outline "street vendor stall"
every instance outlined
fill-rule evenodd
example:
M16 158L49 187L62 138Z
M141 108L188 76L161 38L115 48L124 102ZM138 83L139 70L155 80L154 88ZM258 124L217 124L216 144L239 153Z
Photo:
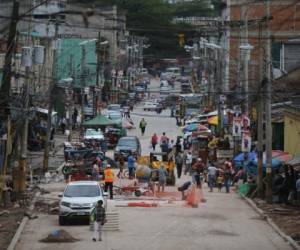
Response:
M241 153L239 154L233 159L235 168L240 168L238 167L244 166L245 167L247 172L253 175L257 175L257 153L255 152L250 152L245 155L245 153ZM280 168L283 164L287 163L290 158L291 160L291 156L287 153L283 152L284 151L273 150L272 153L272 170L275 171L275 170ZM263 170L265 173L266 169L266 157L264 152L263 157Z
M110 119L103 115L99 115L94 118L90 120L84 121L82 125L84 127L98 128L102 128L101 129L103 132L107 126L114 126L118 125L118 123Z

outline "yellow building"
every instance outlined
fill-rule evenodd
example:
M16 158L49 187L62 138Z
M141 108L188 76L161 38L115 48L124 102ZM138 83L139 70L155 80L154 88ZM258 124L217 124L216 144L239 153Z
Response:
M294 157L296 156L300 156L300 109L298 108L297 108L290 107L285 110L284 115L284 151L289 153L290 154Z

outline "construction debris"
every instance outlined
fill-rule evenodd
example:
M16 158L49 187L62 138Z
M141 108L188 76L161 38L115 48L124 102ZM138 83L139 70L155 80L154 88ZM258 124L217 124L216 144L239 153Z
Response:
M0 216L5 215L5 216L9 216L10 212L8 210L4 210L0 212Z
M153 203L137 202L130 202L129 204L128 202L128 207L157 207L158 205L157 203Z
M45 238L41 240L40 241L40 242L49 243L70 243L78 241L80 241L69 234L69 233L64 230L54 230Z

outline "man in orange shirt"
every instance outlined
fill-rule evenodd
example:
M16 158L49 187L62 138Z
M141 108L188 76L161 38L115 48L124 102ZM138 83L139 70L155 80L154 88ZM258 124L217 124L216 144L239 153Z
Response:
M104 185L105 192L107 192L109 187L110 196L110 199L113 199L113 188L114 174L112 170L111 171L111 167L108 163L104 172L104 176L105 186Z

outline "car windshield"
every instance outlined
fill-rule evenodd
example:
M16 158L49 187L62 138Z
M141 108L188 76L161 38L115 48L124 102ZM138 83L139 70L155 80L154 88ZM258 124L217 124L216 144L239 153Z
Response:
M87 136L97 136L102 135L102 132L101 131L91 130L87 130L85 134Z
M99 186L95 185L69 185L66 189L64 193L64 196L67 197L96 197L101 195Z
M109 117L110 119L114 120L121 119L122 115L121 117L121 114L117 113L112 113L114 114L110 114Z
M120 139L118 143L118 146L132 147L136 147L136 141L132 139Z
M120 105L110 105L106 108L109 110L120 110L121 106L120 108Z

